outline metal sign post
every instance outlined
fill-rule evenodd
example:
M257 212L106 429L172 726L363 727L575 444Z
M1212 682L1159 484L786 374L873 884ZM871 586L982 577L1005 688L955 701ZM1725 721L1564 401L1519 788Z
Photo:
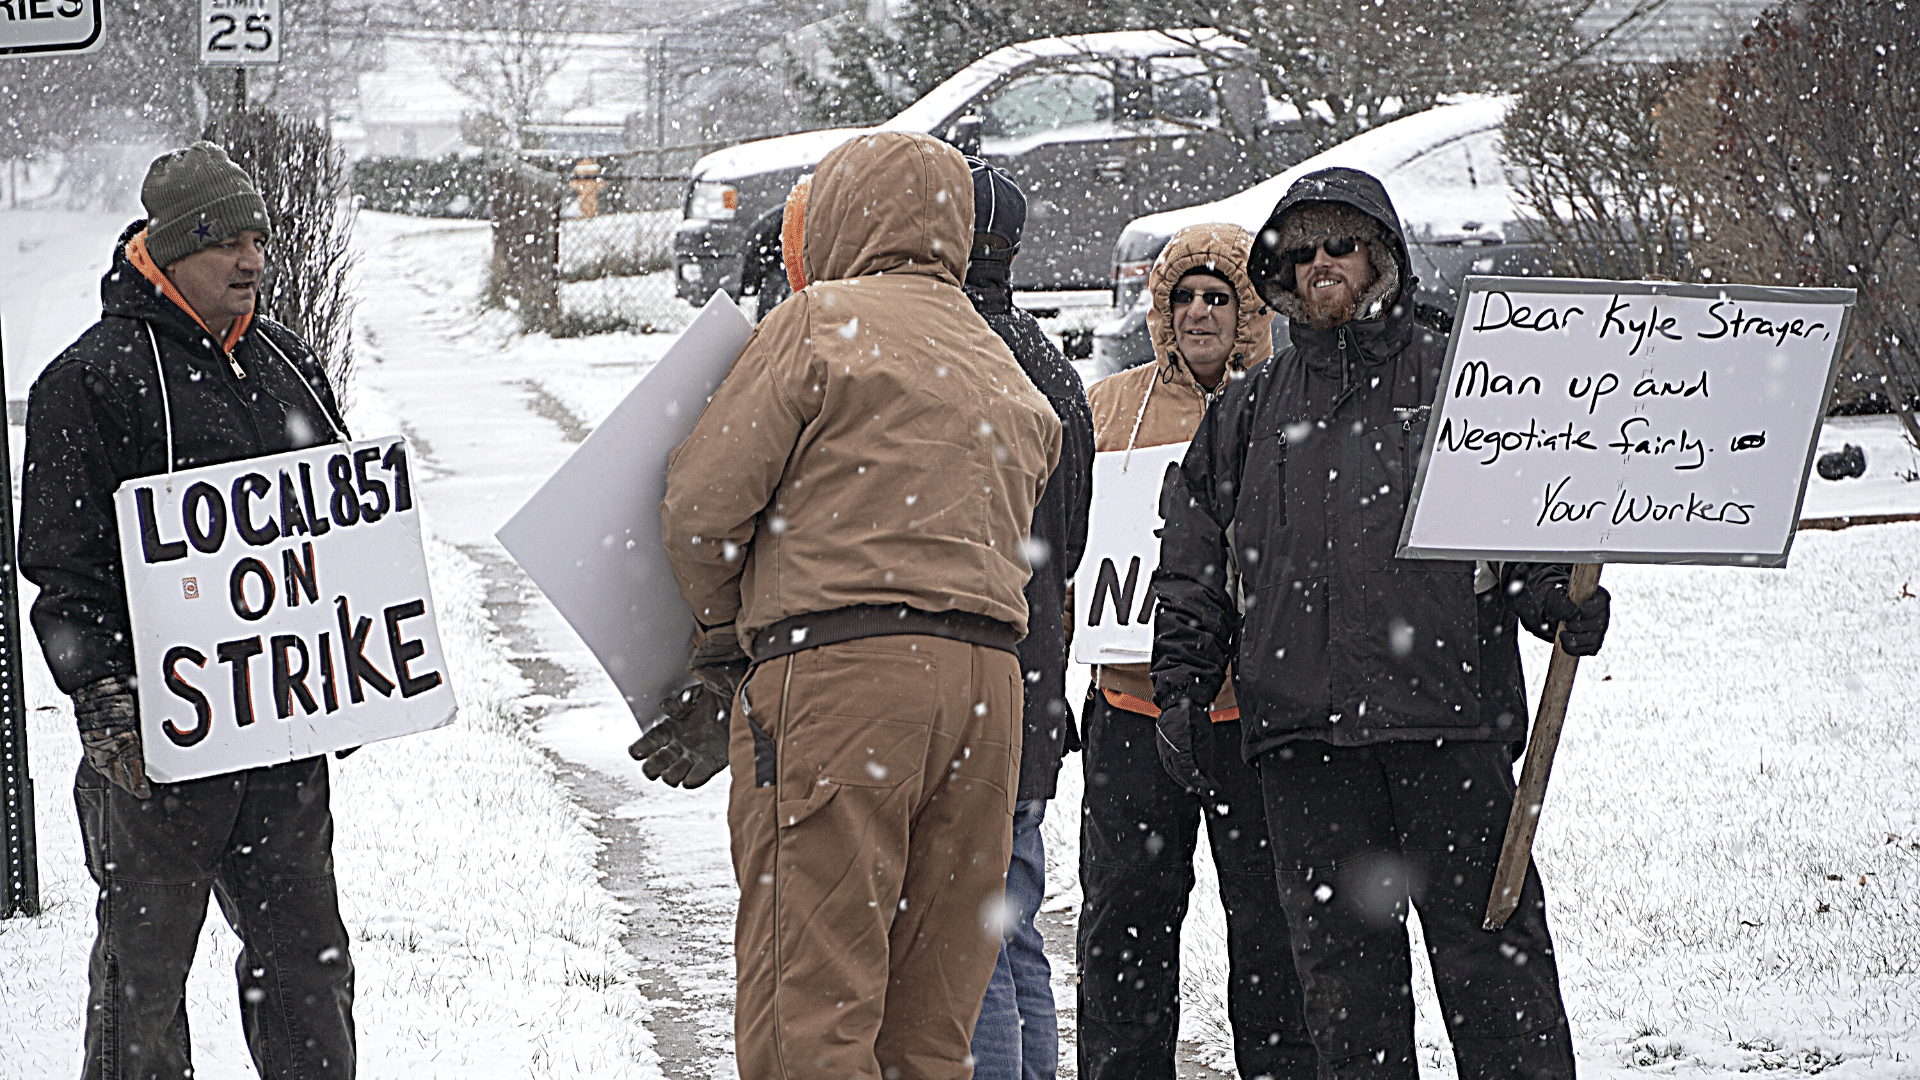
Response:
M4 839L4 876L0 878L0 918L40 914L35 837L34 792L29 766L17 579L10 436L0 439L0 552L0 805L0 839ZM0 387L4 386L4 347L0 344Z
M234 68L234 94L229 124L237 126L247 103L247 67L279 63L284 26L280 17L280 0L201 0L201 15L198 32L200 62L201 66L221 66Z
M0 849L0 919L40 913L35 834L34 796L28 753L16 564L10 439L0 440L0 582ZM0 9L0 57L31 58L93 52L99 48L104 38L103 0L18 0ZM4 387L4 349L0 346L0 388Z

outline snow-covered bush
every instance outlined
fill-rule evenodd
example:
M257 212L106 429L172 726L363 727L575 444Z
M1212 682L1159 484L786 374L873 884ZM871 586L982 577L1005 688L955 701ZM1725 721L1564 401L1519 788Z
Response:
M337 391L345 393L352 371L352 313L355 304L347 281L354 260L349 245L354 212L348 202L344 159L325 127L263 107L250 107L232 115L205 136L223 144L230 157L253 177L267 206L274 239L260 291L264 313L295 330L320 356Z

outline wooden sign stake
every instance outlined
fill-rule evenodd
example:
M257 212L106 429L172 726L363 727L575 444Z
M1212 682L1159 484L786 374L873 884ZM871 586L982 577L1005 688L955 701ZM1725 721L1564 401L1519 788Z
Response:
M1558 639L1557 627L1555 644L1494 878L1483 928L1491 932L1502 929L1519 904L1547 786L1579 660L1563 650ZM1577 604L1586 602L1597 588L1601 564L1577 564L1572 567L1568 587L1569 597Z

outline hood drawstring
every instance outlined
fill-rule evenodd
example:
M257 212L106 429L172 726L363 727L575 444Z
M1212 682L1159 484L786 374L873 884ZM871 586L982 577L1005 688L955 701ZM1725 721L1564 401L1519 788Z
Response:
M170 403L163 360L151 321L141 320L146 330L152 352L162 406L166 455L167 493L173 492L172 480L174 471L174 442ZM307 390L318 411L334 434L336 442L345 443L349 441L347 434L325 406L311 384L275 342L263 331L259 336L286 364L302 387Z
M167 493L172 494L172 478L174 470L174 445L169 396L166 386L166 378L160 350L151 322L146 320L141 320L148 336L154 359L163 412L166 454Z
M304 375L285 353L263 330L258 336L280 357L312 399L316 407L336 436L335 442L345 443L349 442L347 434L340 426L318 397L317 393Z
M1147 388L1138 408L1135 421L1131 429L1122 465L1123 473L1127 471L1130 461L1131 450L1135 447L1138 432L1142 424L1147 406L1159 377L1157 373L1154 377L1149 379Z

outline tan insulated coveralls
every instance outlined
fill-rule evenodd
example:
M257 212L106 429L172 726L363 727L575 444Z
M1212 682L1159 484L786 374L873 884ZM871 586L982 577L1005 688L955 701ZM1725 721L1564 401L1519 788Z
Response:
M972 179L960 154L930 136L886 133L855 138L820 163L807 202L803 256L809 285L762 321L688 439L672 456L662 518L667 550L689 608L708 627L734 622L756 661L732 724L730 826L741 898L736 932L738 1061L741 1078L967 1078L970 1034L1000 947L996 916L1008 863L1023 700L1013 643L1026 629L1024 535L1060 448L1060 427L1050 407L960 290L972 233ZM809 644L809 622L882 606L972 629L969 635L865 628L855 639Z

